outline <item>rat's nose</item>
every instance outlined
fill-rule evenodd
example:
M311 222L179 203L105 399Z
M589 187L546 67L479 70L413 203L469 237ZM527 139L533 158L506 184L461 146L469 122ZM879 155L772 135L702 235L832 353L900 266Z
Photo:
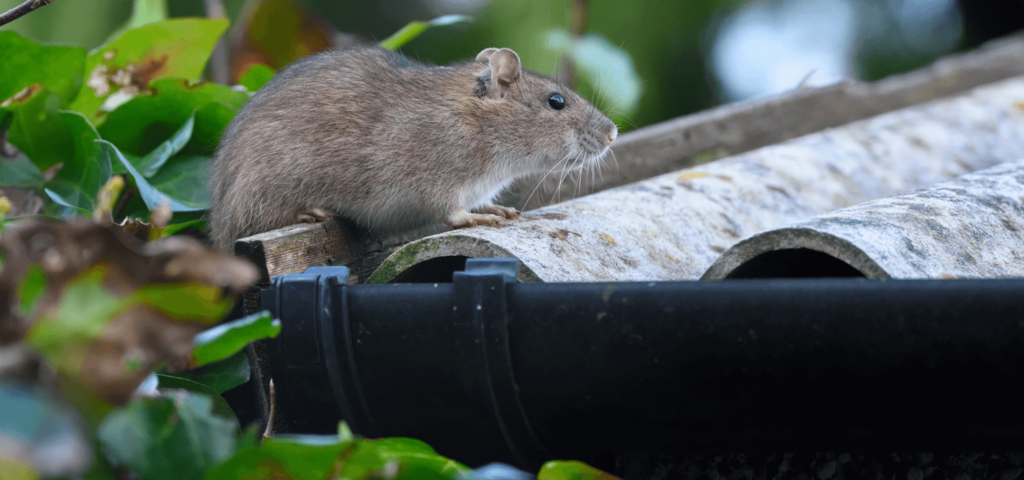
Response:
M610 145L614 142L617 137L618 129L617 131L617 126L613 123L607 135L607 141L608 145Z

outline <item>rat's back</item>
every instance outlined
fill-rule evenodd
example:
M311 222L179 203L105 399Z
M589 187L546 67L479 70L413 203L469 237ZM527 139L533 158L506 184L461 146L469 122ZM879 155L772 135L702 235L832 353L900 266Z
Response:
M211 201L208 216L211 235L214 244L226 250L236 238L294 223L302 208L316 208L317 199L329 194L328 188L356 189L370 180L353 173L360 169L357 158L373 158L373 132L400 104L399 92L389 87L403 83L400 72L412 68L425 68L409 62L399 55L376 48L356 48L328 52L304 58L280 72L253 96L225 131L210 170ZM327 176L351 185L329 185L323 180ZM346 171L326 172L325 168L341 169Z

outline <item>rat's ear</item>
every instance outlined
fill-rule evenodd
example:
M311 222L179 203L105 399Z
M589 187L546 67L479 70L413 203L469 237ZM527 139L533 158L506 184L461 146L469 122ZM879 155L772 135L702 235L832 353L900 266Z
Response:
M506 97L513 83L519 79L521 75L521 65L519 56L511 49L503 48L501 49L487 49L483 51L478 55L478 59L485 54L489 55L488 61L490 69L490 82L485 95L490 98L497 99L502 99Z
M476 56L475 61L480 62L487 63L492 55L500 49L497 48L487 48L483 50Z

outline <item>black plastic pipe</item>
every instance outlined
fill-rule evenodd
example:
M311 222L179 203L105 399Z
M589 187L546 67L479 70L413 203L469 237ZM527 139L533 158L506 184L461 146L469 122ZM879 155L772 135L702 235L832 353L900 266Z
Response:
M452 283L348 286L345 267L323 267L277 278L263 295L264 305L282 320L283 331L268 349L285 431L332 432L341 417L363 436L411 436L428 442L441 453L471 464L502 460L531 470L550 458L586 458L605 453L674 453L690 451L905 451L958 450L1019 451L1024 449L1024 411L1019 400L1024 373L1024 280L866 280L862 279L752 280L705 282L515 283L515 260L470 259Z

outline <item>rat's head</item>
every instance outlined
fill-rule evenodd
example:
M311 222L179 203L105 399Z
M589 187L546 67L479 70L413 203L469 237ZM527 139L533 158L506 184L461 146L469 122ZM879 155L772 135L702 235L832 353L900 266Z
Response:
M477 85L474 94L480 99L474 116L483 131L494 134L495 146L500 156L515 164L510 166L525 173L547 172L554 168L582 168L596 165L608 152L618 133L616 125L598 109L571 89L546 76L522 69L519 57L512 49L488 48L479 53L471 67L475 71Z

